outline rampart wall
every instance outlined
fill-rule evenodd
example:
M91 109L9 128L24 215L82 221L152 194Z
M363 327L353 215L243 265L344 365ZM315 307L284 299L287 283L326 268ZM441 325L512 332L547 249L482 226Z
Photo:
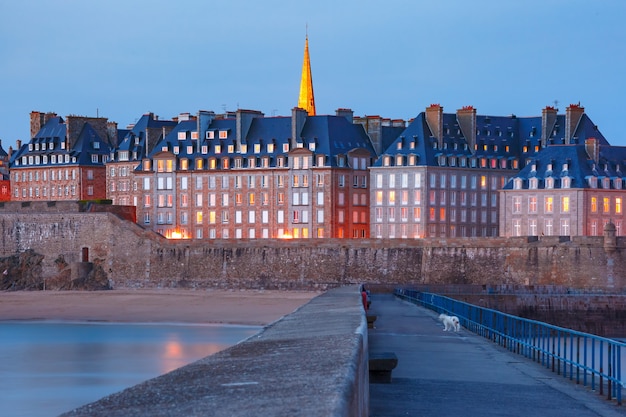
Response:
M0 206L0 268L7 271L3 283L5 290L8 282L16 289L26 289L23 275L28 274L30 289L40 288L46 283L48 289L80 288L79 281L87 288L84 273L93 273L110 288L154 288L158 287L207 288L325 289L353 283L408 285L435 284L512 285L550 285L618 292L626 290L626 238L617 237L608 246L604 237L544 237L530 241L526 238L474 238L409 240L405 239L381 240L375 239L241 240L216 241L168 240L110 212L86 212L75 202L29 203L10 202ZM76 268L76 264L89 264L90 268Z

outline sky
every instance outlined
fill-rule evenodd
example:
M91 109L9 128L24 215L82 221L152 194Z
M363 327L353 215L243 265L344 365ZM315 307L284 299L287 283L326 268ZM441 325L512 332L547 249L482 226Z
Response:
M337 108L351 108L357 116L374 115L395 119L411 119L435 102L451 113L470 104L482 115L540 116L544 106L556 106L561 114L569 104L580 103L611 145L626 146L626 134L619 126L626 120L623 100L626 90L626 1L622 0L430 0L357 1L353 0L221 0L0 0L0 138L5 151L19 139L26 143L30 138L29 115L31 111L54 112L61 116L73 115L106 117L123 129L149 111L166 120L186 112L258 109L267 115L288 116L297 104L305 38L308 34L317 114L334 114Z

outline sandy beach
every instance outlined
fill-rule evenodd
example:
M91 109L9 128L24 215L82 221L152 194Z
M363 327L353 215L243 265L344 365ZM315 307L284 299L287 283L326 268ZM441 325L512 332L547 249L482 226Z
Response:
M195 291L191 290L157 289L153 290L119 290L86 292L82 291L25 291L0 293L0 320L56 320L79 321L141 322L210 323L264 325L272 322L292 312L320 293L314 292L286 291L221 290Z

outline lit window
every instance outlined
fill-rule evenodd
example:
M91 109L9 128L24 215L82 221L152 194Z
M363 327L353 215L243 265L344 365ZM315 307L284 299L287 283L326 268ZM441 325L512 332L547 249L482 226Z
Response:
M552 213L553 211L553 197L545 197L544 204L544 208L545 208L544 212L547 213Z

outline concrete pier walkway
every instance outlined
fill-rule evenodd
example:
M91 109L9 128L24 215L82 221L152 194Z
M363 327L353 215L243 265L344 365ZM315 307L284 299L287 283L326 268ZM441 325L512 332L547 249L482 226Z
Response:
M398 358L398 364L392 374L392 382L388 384L370 383L370 417L422 416L482 416L506 416L510 417L547 416L607 417L626 416L626 405L619 406L596 393L565 378L522 356L514 354L463 328L458 333L444 332L435 312L399 299L391 294L371 294L372 303L369 314L378 316L373 329L369 329L369 352L394 352Z

